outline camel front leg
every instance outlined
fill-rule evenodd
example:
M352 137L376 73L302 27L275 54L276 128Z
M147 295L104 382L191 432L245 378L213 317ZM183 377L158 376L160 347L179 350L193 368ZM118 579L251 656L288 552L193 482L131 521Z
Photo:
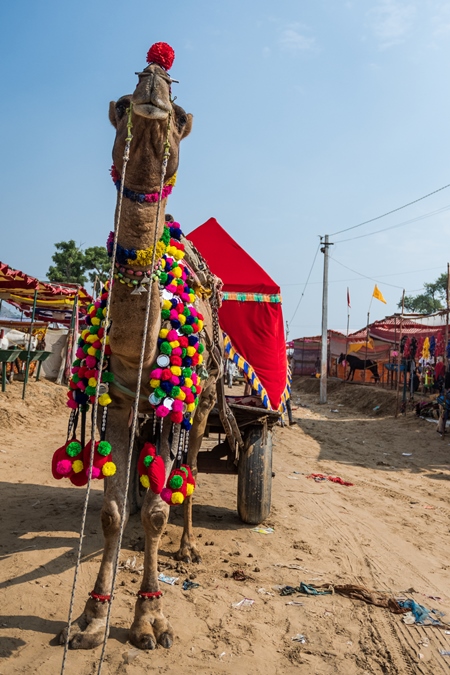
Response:
M208 419L209 412L213 407L216 399L215 390L216 380L211 378L202 393L202 396L197 409L192 428L190 432L187 462L192 471L194 478L196 478L198 473L197 464L197 458L202 442ZM195 538L193 530L192 510L193 504L193 494L185 499L184 504L184 525L179 550L175 555L175 559L188 563L192 562L201 563L201 556L195 544Z
M130 631L130 640L132 644L141 649L154 649L157 643L166 648L172 647L173 641L173 631L171 625L165 617L162 610L162 593L159 588L158 573L158 552L160 539L168 520L169 506L157 495L148 490L141 512L141 517L145 533L145 554L143 578L135 608L135 616Z
M121 518L126 491L126 463L129 445L128 420L129 409L123 410L115 409L109 416L107 435L107 440L111 443L113 459L117 467L117 473L107 479L106 488L101 514L101 519L104 537L104 548L102 560L98 576L91 596L87 601L83 612L72 624L70 629L69 644L70 649L90 649L102 644L105 634L108 602L111 592L114 566L119 537ZM64 645L67 635L67 627L60 634L60 643ZM125 518L128 519L128 508Z

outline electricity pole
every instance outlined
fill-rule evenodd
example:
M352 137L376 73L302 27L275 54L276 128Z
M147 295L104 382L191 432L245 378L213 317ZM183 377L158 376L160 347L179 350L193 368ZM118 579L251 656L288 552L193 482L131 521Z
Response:
M328 359L328 327L327 323L328 311L328 271L329 255L328 248L332 245L329 241L329 236L325 235L322 242L323 245L321 251L324 255L323 286L322 313L322 328L321 351L320 395L320 403L323 404L327 403L327 381Z

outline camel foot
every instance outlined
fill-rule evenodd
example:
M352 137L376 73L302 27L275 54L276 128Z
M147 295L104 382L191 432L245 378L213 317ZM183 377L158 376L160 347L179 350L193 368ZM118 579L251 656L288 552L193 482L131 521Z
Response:
M181 561L186 563L190 563L192 562L197 563L201 563L202 561L201 555L195 545L191 544L182 544L178 552L174 556L175 560Z
M172 646L174 637L172 627L168 621L159 610L153 611L146 608L140 610L137 608L137 615L130 630L130 642L136 647L143 650L154 650L158 644L167 649Z
M106 623L107 605L99 603L89 598L86 604L84 612L71 624L69 636L69 649L92 649L102 644L104 640ZM59 633L59 644L64 645L66 641L68 632L68 626Z

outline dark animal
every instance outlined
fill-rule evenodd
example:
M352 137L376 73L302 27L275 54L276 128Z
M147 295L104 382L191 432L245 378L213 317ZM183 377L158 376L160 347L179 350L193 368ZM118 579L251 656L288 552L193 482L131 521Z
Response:
M337 362L340 364L345 360L349 364L350 368L348 375L346 379L353 381L354 377L355 370L370 370L375 381L377 383L380 379L376 362L371 360L363 360L351 354L344 355L342 352Z

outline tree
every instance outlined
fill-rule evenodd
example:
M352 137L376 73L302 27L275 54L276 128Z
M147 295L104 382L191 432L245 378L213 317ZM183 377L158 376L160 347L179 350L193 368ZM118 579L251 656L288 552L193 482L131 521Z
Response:
M55 264L49 267L47 277L50 281L60 283L75 283L83 285L89 280L94 284L97 279L100 283L104 283L108 277L110 265L110 261L106 249L99 246L89 247L84 252L81 245L77 246L74 240L55 243L56 252L53 254L52 259Z
M424 292L415 296L405 296L404 306L406 311L423 314L429 314L445 308L446 304L446 300L448 277L447 273L443 273L433 282L423 284L424 288ZM402 307L401 300L397 306Z
M74 240L55 243L56 252L53 254L52 259L55 264L54 266L50 266L47 275L48 281L63 283L72 283L83 284L88 280L84 273L85 255L82 250L81 246L77 246Z
M88 273L89 280L94 283L97 277L103 283L108 279L111 263L105 247L95 246L86 249L84 253L85 258L84 265L84 271Z

